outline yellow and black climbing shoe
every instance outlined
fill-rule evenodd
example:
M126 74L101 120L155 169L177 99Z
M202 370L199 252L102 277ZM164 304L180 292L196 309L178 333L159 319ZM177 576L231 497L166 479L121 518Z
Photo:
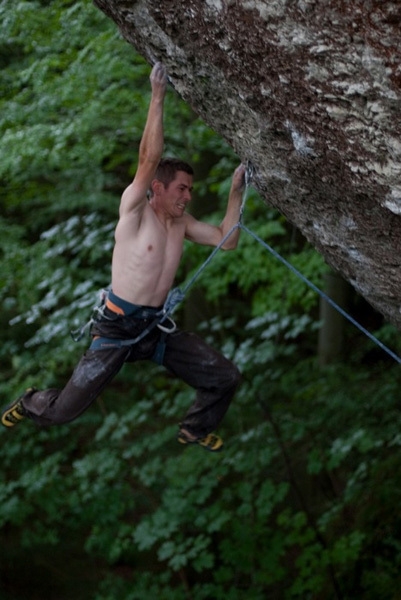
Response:
M33 394L36 390L33 388L29 388L23 395L13 402L6 406L2 413L1 418L1 422L3 426L8 427L13 427L19 423L25 418L26 414L25 410L23 406L22 402L25 397Z
M182 431L180 431L177 438L178 442L185 445L188 444L195 444L199 445L205 449L212 452L217 452L222 450L223 446L223 441L220 437L215 434L211 433L206 436L207 437L201 438L191 439Z

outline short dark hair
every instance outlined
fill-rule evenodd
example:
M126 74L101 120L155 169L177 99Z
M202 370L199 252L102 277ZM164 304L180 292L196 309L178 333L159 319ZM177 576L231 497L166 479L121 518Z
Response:
M165 158L161 159L155 173L155 178L163 183L166 188L175 178L177 172L182 171L192 176L194 175L193 168L188 163L176 158L170 157Z
M161 158L155 173L154 179L158 180L162 182L166 189L175 178L177 171L182 171L192 176L194 175L193 167L186 162L176 158L172 157ZM148 192L148 198L151 198L153 195L153 191L151 187Z

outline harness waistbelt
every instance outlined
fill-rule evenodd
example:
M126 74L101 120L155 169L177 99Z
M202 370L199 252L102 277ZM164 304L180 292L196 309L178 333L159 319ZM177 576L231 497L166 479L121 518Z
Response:
M114 313L126 316L131 316L135 318L142 319L154 318L156 316L160 313L163 307L162 306L156 307L141 305L137 305L129 302L121 298L112 292L112 290L107 290L106 307Z
M175 331L176 325L172 319L165 314L164 307L153 307L141 305L136 305L122 299L110 290L108 290L105 305L108 309L117 314L143 320L151 319L150 323L136 338L130 339L107 338L102 336L94 337L90 346L90 350L96 350L112 348L120 348L132 346L136 344L152 331L157 326L162 332L161 337L158 343L152 360L158 364L162 364L164 356L166 335ZM166 321L165 326L161 323Z

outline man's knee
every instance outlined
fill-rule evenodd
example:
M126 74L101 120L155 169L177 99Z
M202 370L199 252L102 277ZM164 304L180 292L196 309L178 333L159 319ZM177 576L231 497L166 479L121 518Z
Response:
M235 364L230 361L227 361L224 376L224 387L233 391L237 388L240 383L242 377L240 372L238 368Z

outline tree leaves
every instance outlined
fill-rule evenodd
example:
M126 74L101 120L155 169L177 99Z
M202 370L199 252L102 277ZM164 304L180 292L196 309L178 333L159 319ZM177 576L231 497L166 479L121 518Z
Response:
M194 392L152 364L127 365L92 407L76 423L51 429L39 429L27 421L14 431L1 430L0 535L10 559L0 571L5 581L14 563L19 569L8 588L13 598L26 598L20 577L23 571L33 595L44 597L32 577L39 564L72 563L77 555L77 576L46 570L46 585L57 585L57 597L82 599L243 600L350 597L354 600L394 596L399 590L400 541L399 504L400 441L398 407L399 369L369 354L364 343L351 332L345 362L319 369L315 357L318 298L261 246L243 233L237 252L219 252L197 282L194 296L185 306L198 323L209 312L199 332L239 365L244 380L223 423L224 452L216 456L195 447L183 448L175 442L177 426L192 401ZM120 195L135 172L138 146L149 96L149 67L118 35L113 25L89 3L55 0L51 2L4 2L0 5L2 40L0 48L2 97L0 101L2 208L0 221L2 328L0 391L5 404L29 385L61 387L87 343L73 344L68 333L86 320L99 290L110 282L110 258ZM196 184L195 211L214 223L220 222L238 157L169 89L166 100L166 151L194 162L202 177ZM326 268L323 261L277 212L265 206L253 191L249 192L244 216L246 224L318 286ZM187 244L178 282L187 280L208 255L209 249ZM36 565L26 571L26 548ZM209 301L205 312L199 303L202 294ZM386 338L399 339L386 328Z

